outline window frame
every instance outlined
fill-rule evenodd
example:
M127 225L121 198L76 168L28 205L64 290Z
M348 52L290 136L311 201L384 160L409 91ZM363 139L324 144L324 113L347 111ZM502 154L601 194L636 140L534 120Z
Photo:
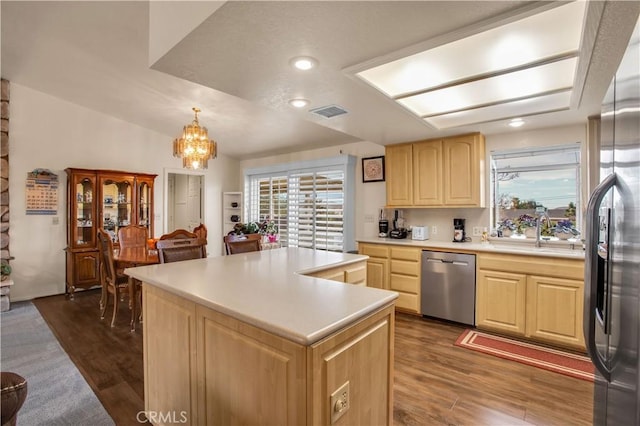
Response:
M499 159L533 157L539 155L566 152L571 152L577 154L577 161L569 163L557 163L549 165L525 166L512 167L509 171L518 172L550 171L557 170L565 170L574 169L576 186L575 191L575 206L576 210L575 219L575 227L583 234L583 219L581 213L581 205L583 186L582 177L582 163L584 154L582 148L582 142L573 142L542 146L531 147L516 149L500 149L492 150L489 155L489 169L490 201L491 205L490 214L490 225L492 230L497 229L497 222L499 218L499 204L497 199L499 191L496 191L498 183L496 176L500 170L495 167L495 157L502 157Z

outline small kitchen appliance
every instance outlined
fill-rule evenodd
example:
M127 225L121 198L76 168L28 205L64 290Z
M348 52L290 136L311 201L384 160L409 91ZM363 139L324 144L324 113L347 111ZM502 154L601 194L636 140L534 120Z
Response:
M459 218L454 218L453 221L454 227L454 231L453 242L464 242L466 237L465 230L465 219Z
M384 211L384 209L380 209L379 228L379 235L377 235L381 238L385 238L388 237L389 231L389 222L386 218Z
M394 213L393 228L389 233L389 237L395 239L402 239L407 238L407 231L404 226L404 220L401 211L395 209Z
M428 231L428 227L424 226L413 226L411 231L413 240L427 240L429 237Z

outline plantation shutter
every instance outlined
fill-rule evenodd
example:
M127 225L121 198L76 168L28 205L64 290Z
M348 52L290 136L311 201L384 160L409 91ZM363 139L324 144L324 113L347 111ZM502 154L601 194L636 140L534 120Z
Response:
M354 193L354 177L355 161L353 157L346 156L335 161L334 166L306 167L299 167L302 163L293 163L289 165L289 170L269 173L265 173L265 169L255 169L248 172L245 178L246 188L247 220L259 222L269 218L278 224L281 246L308 248L335 251L353 250L355 244L353 240L354 224L346 225L349 220L353 222L353 206L348 210L346 206L353 203Z

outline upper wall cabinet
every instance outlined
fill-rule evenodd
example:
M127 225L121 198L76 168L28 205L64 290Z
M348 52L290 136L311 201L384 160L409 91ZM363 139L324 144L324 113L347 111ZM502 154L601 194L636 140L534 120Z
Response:
M411 205L413 201L412 151L412 144L402 144L398 145L387 146L385 150L386 171L387 175L386 181L387 201L387 205Z
M395 207L484 207L484 181L485 139L480 133L395 145L386 146L387 180L387 205Z

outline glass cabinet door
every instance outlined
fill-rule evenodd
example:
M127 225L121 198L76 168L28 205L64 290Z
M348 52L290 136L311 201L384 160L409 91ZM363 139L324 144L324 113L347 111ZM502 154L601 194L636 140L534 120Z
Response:
M75 197L73 205L75 205L74 214L73 218L75 223L73 225L73 245L81 247L84 246L91 246L95 245L95 234L93 225L95 218L94 200L95 190L95 182L93 177L85 176L76 176L72 187L75 188Z
M139 204L138 211L138 225L144 226L149 230L148 235L152 237L152 231L151 224L153 219L152 198L152 187L147 181L143 181L138 183L138 200Z
M102 228L109 233L113 241L117 242L119 228L132 224L132 217L133 209L132 205L133 197L133 177L124 176L122 177L101 177L102 201Z

